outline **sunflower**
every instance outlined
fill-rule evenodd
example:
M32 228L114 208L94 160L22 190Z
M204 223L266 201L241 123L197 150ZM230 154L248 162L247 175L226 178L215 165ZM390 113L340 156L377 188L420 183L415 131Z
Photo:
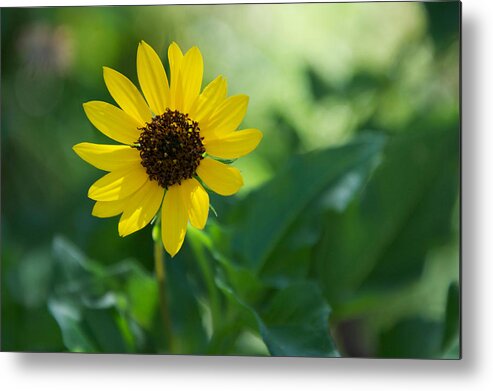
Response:
M146 43L141 40L137 52L137 76L143 95L127 77L112 69L103 66L104 80L109 92L119 107L100 101L90 101L83 105L85 113L92 124L105 135L122 144L118 145L103 145L84 142L73 146L74 151L84 160L97 168L108 172L89 188L88 197L96 201L92 212L94 216L105 218L120 215L118 233L123 237L142 229L156 217L160 218L162 242L167 252L173 257L180 250L186 234L188 223L199 229L203 229L207 222L210 204L207 189L224 196L234 195L242 186L243 181L240 170L225 163L249 153L256 148L263 135L258 129L237 130L246 113L248 102L248 95L227 96L227 82L221 75L216 78L201 91L203 72L203 61L201 53L197 47L193 47L184 54L175 42L168 47L170 74L169 80L158 54Z

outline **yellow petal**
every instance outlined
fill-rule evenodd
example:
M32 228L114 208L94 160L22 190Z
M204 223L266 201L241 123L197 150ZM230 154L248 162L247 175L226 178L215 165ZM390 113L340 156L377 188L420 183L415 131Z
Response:
M110 171L122 169L128 169L133 165L140 164L140 154L136 149L125 145L103 145L83 142L76 145L73 148L77 155L90 164L99 169L107 171Z
M135 119L143 126L147 122L149 122L153 119L149 108L144 99L133 83L126 77L120 73L108 67L103 67L103 74L106 85L112 97L123 110L124 111Z
M237 129L245 116L248 104L248 96L244 95L237 95L228 98L220 104L207 121L200 124L201 131L204 137L215 138L224 136Z
M197 174L211 190L221 195L231 195L237 192L243 186L243 180L241 174L238 169L209 158L204 158L200 163L197 169Z
M150 107L154 114L157 115L164 113L169 99L169 89L168 80L162 63L159 57L152 47L142 40L139 44L137 56L137 69L139 84Z
M184 56L181 68L181 72L183 95L182 110L184 113L188 113L191 106L199 95L202 83L203 73L203 60L200 51L197 47L192 47Z
M138 139L141 132L137 129L143 126L142 124L120 109L108 103L100 101L91 101L82 105L86 114L91 123L100 131L107 136L116 141L126 144L134 144Z
M182 97L181 70L181 66L183 58L183 55L178 45L174 42L168 47L168 56L170 68L170 87L169 102L169 106L171 110L180 110L183 101Z
M148 180L139 190L127 199L125 199L123 213L119 222L118 228L120 236L126 236L143 228L152 220L158 211L163 199L164 189L155 181Z
M104 218L116 216L122 213L124 208L125 203L127 199L123 199L116 201L96 201L92 211L92 215L97 217Z
M148 177L144 169L141 165L137 165L128 170L121 170L113 171L107 174L94 183L90 188L88 194L89 198L99 201L113 201L120 200L127 197L135 192L147 181Z
M179 185L169 187L165 195L162 208L162 238L163 244L167 252L173 257L178 253L183 243L185 236L188 222L187 197L186 193L184 194L183 187Z
M191 118L200 123L204 119L210 116L211 113L222 103L226 96L227 90L227 81L221 76L218 77L208 84L201 94L197 98L191 108L189 113Z
M184 193L188 195L188 208L190 223L195 227L199 229L203 229L207 221L209 209L209 197L207 193L202 186L196 179L193 178L183 181L181 185L184 189Z
M248 154L256 148L263 136L261 132L257 129L248 129L230 133L222 138L211 139L206 139L204 140L207 153L213 156L225 159L235 159Z

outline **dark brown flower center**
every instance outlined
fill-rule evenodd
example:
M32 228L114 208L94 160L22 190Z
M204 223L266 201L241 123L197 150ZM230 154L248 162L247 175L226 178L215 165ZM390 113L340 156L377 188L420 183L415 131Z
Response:
M180 184L183 180L191 178L196 174L196 170L205 152L198 123L190 119L187 114L183 114L178 111L172 111L167 108L165 113L154 117L145 127L139 129L141 133L135 147L140 151L141 162L151 180L155 180L165 189L175 184Z

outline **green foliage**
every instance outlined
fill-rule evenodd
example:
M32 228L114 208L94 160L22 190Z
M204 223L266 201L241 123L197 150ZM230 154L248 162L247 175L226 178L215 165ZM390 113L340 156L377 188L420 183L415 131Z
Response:
M447 299L442 345L441 347L449 359L450 358L457 358L460 354L459 349L460 319L460 293L458 283L452 283L449 287ZM457 348L457 352L454 353L455 348Z
M440 50L445 49L453 40L458 38L458 31L454 26L458 25L460 21L461 6L461 2L446 2L443 4L438 4L430 2L425 4L425 8L427 13L430 29L430 34L436 46Z
M408 318L400 321L395 326L381 334L378 355L382 357L393 358L401 357L414 358L439 358L456 359L460 357L459 344L459 293L457 284L454 283L449 286L445 317L441 321L427 319L420 317Z
M348 298L360 287L365 290L374 289L384 290L404 284L420 276L427 252L432 248L447 241L451 235L450 221L457 195L458 171L458 133L456 129L435 130L428 130L395 136L389 143L385 152L385 160L375 173L361 197L342 214L332 214L328 216L324 236L316 250L315 259L317 275L329 300L335 303Z
M353 194L364 184L365 180L375 163L384 140L379 136L357 140L342 147L319 151L293 157L284 169L280 171L272 181L253 192L238 205L239 214L235 216L235 223L238 228L233 239L234 250L242 255L245 265L255 270L260 269L288 230L307 209L309 205L319 202L321 209L337 208L343 209ZM296 245L305 239L302 235L301 239L291 244ZM310 224L317 224L312 219Z
M107 268L89 260L77 249L63 238L56 237L53 244L53 256L55 261L54 280L48 300L48 308L56 320L61 330L65 346L69 351L88 352L129 352L146 351L147 336L152 330L157 300L157 287L154 278L141 269L138 263L131 261L123 261Z
M242 321L256 332L260 334L271 355L278 356L301 356L330 357L339 356L328 331L328 324L330 309L316 285L309 283L296 284L281 290L272 295L272 299L260 313L244 302L230 289L220 283L219 287L226 296L231 304L239 313Z
M175 261L168 262L167 268L170 294L169 299L174 338L177 346L177 352L184 354L192 354L205 351L206 346L206 331L204 327L199 309L199 299L201 296L195 290L188 276L187 269L183 262L178 259ZM155 332L162 334L162 329Z
M438 353L440 346L441 324L433 321L429 321L419 318L412 318L403 320L389 331L382 334L378 353L379 357L392 358L404 357L409 358L439 358Z

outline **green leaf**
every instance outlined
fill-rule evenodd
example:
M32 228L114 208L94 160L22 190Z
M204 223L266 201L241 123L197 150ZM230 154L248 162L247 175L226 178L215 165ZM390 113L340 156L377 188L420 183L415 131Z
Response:
M311 283L300 283L281 290L276 294L268 307L261 312L265 327L262 334L271 354L278 356L319 356L326 357L339 356L329 333L329 321L330 308L324 299L318 287Z
M444 331L442 345L442 350L445 352L450 351L454 346L459 337L460 321L460 294L457 282L450 284L448 292L444 325ZM456 358L460 355L460 351L458 347Z
M48 309L59 325L65 346L69 351L119 353L126 352L147 351L145 330L150 328L155 313L157 292L155 280L144 271L137 263L127 260L105 268L91 261L73 245L61 237L56 237L53 243L55 278L48 302ZM149 293L148 297L141 296Z
M445 50L453 41L458 39L460 32L460 21L461 3L458 1L453 1L449 2L430 2L422 3L427 14L428 22L428 27L430 34L435 46L438 50Z
M71 351L80 352L97 352L122 353L135 351L135 342L134 337L129 331L129 326L124 314L113 295L109 294L94 302L86 299L83 305L71 296L49 298L48 306L50 311L57 321L61 329L65 346Z
M66 282L73 281L79 281L84 278L90 278L92 272L96 272L96 265L89 264L87 257L77 248L67 240L60 236L56 236L53 240L52 251L56 264L56 270L59 274L57 278Z
M128 296L128 310L137 323L144 329L149 330L152 326L153 320L158 303L158 288L155 278L140 268L134 268L132 273L130 273L125 281L124 290Z
M94 343L83 328L81 320L81 314L77 305L53 298L49 300L48 305L50 312L57 322L62 332L63 341L66 348L73 352L97 352L96 347Z
M440 322L429 320L417 317L403 320L387 331L380 336L378 357L393 358L441 358L441 338L444 325Z
M231 288L219 280L218 285L229 301L240 314L240 320L243 325L256 331L261 336L271 355L278 356L302 356L333 357L339 355L329 333L329 319L330 309L316 285L311 283L300 283L281 290L275 293L266 307L259 312L236 295Z
M365 185L378 160L378 155L374 155L373 159L356 166L345 174L340 180L332 184L304 209L302 213L288 229L265 262L260 272L262 279L279 287L285 287L292 283L305 280L308 276L311 267L313 250L319 241L323 233L325 213L330 210L340 213L344 211L349 203Z
M17 301L30 308L34 308L39 307L46 303L53 277L53 259L48 248L42 248L33 250L20 259L11 270L8 276L8 285L12 294Z
M396 136L390 141L385 151L384 160L372 177L360 199L356 200L343 214L329 213L323 238L315 250L315 273L332 305L348 298L364 284L365 289L387 289L410 281L420 275L427 251L437 245L445 243L451 236L451 215L458 191L458 133L456 128L436 131L424 131Z
M238 207L234 219L237 225L233 239L233 249L244 257L244 266L258 271L274 251L289 229L312 203L321 200L328 208L343 209L354 194L366 180L368 173L375 164L384 143L384 136L375 134L365 136L344 146L294 156L291 160L270 182L248 195Z
M204 351L207 341L207 336L204 327L198 301L200 294L190 276L189 267L183 258L185 253L184 251L172 260L168 259L166 264L167 280L169 296L169 303L175 342L177 351L183 354L193 354Z
M433 144L428 146L430 154L440 155L442 161L436 161L434 157L429 164L436 164L435 169L425 168L425 170L433 171L430 176L423 178L424 184L420 193L416 194L414 203L409 206L408 215L403 217L403 221L397 232L394 231L394 237L382 254L377 265L368 278L364 286L373 288L377 286L402 284L420 276L428 250L447 243L452 238L452 215L458 195L458 148L456 135L452 132L437 142L442 143L444 150Z

